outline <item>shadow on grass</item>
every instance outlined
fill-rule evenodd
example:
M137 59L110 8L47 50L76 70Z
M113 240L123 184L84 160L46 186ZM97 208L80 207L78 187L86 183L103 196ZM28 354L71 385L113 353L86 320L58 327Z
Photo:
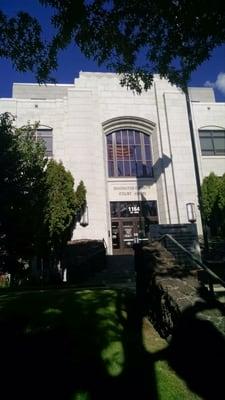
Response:
M210 312L217 313L217 319L220 315L221 321L221 330L225 333L224 318L224 306L216 302L212 301L211 303L197 302L195 305L188 308L183 312L174 331L170 345L165 353L168 361L171 366L182 379L185 380L190 389L206 400L225 399L225 336L208 320Z
M25 399L53 399L76 400L129 399L156 400L160 398L157 392L157 382L155 374L155 363L161 359L167 360L177 373L184 378L189 386L206 399L225 398L224 379L225 368L224 339L213 327L210 322L197 320L198 309L187 310L182 317L168 349L152 354L144 348L142 333L142 319L137 311L134 295L109 290L89 291L60 290L62 291L47 291L40 293L29 293L0 296L1 313L0 326L1 354L1 398L5 400L17 398ZM162 397L177 399L175 392L174 397Z
M154 359L150 352L146 351L143 341L143 320L138 308L135 297L128 294L121 293L121 294L117 299L117 310L120 323L123 327L122 334L122 341L124 353L124 362L123 371L120 377L120 381L124 390L122 398L142 399L146 400L153 399L158 399L156 378L155 374Z
M26 293L18 295L14 294L10 302L10 295L3 296L0 325L1 357L1 380L4 393L3 399L21 398L26 399L94 399L136 398L141 395L142 400L149 398L148 394L156 391L151 388L147 390L149 379L153 379L144 359L147 353L141 349L141 337L139 333L141 329L141 320L136 320L135 315L130 316L130 310L133 305L124 303L124 297L113 291L70 291L61 292ZM122 317L121 309L128 309L129 318ZM157 398L155 393L153 398Z

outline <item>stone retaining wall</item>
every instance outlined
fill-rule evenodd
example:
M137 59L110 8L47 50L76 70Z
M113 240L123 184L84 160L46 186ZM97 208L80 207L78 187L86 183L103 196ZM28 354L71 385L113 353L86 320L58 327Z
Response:
M225 318L222 314L224 309L220 304L212 299L206 289L204 289L198 280L198 270L193 267L178 265L174 257L158 242L153 242L152 244L143 248L143 253L141 259L141 265L136 266L138 273L137 286L138 284L137 293L142 287L142 300L144 307L144 312L155 326L162 337L167 338L171 335L182 315L188 311L198 318L210 321L220 332L225 333Z

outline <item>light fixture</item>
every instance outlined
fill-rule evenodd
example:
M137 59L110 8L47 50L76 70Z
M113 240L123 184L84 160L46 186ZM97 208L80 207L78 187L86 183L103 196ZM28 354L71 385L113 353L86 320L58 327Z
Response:
M192 223L196 222L195 204L193 203L187 203L186 206L187 211L187 215L188 221Z
M86 226L89 224L88 206L86 204L83 210L83 212L80 219L80 225L85 227Z

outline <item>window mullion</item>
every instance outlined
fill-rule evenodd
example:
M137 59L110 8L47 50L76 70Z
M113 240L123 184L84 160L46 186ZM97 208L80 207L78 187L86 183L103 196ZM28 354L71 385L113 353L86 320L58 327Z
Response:
M131 161L130 154L130 149L129 136L128 131L129 131L128 129L126 130L127 134L127 142L128 150L129 162L129 166L130 176L132 177Z
M213 133L215 132L211 131L210 134L211 139L212 143L213 151L213 155L216 155L215 145L214 140L214 134Z
M142 133L141 138L141 153L143 164L146 165L147 168L146 158L145 149L144 139L144 136Z
M113 153L114 169L114 176L117 177L118 177L117 159L116 144L116 134L114 131L112 134L112 141Z

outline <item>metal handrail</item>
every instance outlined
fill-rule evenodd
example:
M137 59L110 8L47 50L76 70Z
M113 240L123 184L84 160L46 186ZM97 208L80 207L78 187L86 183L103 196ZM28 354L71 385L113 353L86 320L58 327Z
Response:
M169 234L165 234L165 235L158 239L158 241L162 241L163 239L167 238L170 240L185 253L197 264L198 268L201 268L206 271L209 275L215 279L225 288L225 281L224 281L216 274L209 268L195 257L186 249L170 235ZM210 289L213 291L213 286L211 282L211 286L212 285Z
M133 238L129 238L131 239L123 239L124 242L133 242L136 240ZM138 242L146 241L150 241L149 240L148 238L138 238Z

